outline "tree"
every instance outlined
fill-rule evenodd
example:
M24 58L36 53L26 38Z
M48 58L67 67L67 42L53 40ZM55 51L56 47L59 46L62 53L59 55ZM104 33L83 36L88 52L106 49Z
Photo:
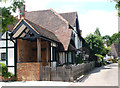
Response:
M106 35L102 37L104 43L108 45L106 46L110 46L112 44L111 37L108 35Z
M99 36L101 36L101 34L98 27L97 27L94 33L95 34Z
M114 43L120 43L120 32L118 33L114 33L111 37L111 42Z
M118 16L120 16L120 0L112 0L116 2L115 8L118 10Z
M1 14L0 15L0 27L2 27L2 30L1 28L0 32L4 32L3 33L7 30L8 30L8 25L10 25L16 23L16 18L12 15L11 14L12 12L16 12L16 9L21 7L23 5L24 1L22 0L12 0L12 5L8 7L0 7ZM8 0L0 0L2 3L4 1L5 2Z
M91 35L88 35L85 39L88 44L89 44L90 48L90 52L93 57L95 54L103 54L103 53L105 50L104 44L102 40L102 37L99 36L94 34L89 34Z

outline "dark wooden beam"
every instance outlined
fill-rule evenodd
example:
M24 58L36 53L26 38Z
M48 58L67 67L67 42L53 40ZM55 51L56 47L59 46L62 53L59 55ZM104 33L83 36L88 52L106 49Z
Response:
M17 39L16 41L15 39L16 43L14 43L14 59L15 71L15 77L17 77Z
M8 47L7 49L8 45L8 32L6 32L6 66L8 66ZM7 71L8 73L8 70Z
M39 63L41 60L41 39L39 37L37 40L37 59Z
M10 39L1 39L0 41L3 40L7 41L5 40L12 40Z
M12 48L15 48L13 47L0 47L0 49Z

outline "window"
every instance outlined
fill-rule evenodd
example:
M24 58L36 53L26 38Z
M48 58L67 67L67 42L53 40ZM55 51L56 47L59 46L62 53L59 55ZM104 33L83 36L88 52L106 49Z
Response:
M72 63L71 52L69 52L68 55L68 62L71 63Z
M4 61L6 60L6 53L1 53L1 60Z
M59 52L59 62L60 64L64 64L65 62L65 52Z
M52 56L53 54L53 61L56 61L56 49L57 48L53 47Z

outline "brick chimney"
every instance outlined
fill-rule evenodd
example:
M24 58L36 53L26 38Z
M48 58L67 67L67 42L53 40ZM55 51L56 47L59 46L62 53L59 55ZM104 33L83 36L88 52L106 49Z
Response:
M25 5L23 5L19 8L19 12L18 19L21 19L22 17L25 18Z

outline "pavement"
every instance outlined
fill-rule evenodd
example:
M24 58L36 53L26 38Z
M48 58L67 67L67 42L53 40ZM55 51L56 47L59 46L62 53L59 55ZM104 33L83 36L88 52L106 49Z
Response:
M88 74L83 77L82 80L80 80L76 82L69 82L53 81L23 81L7 82L0 82L0 87L5 86L118 86L118 65L117 63L113 63L115 64L111 64L106 66L96 68Z

